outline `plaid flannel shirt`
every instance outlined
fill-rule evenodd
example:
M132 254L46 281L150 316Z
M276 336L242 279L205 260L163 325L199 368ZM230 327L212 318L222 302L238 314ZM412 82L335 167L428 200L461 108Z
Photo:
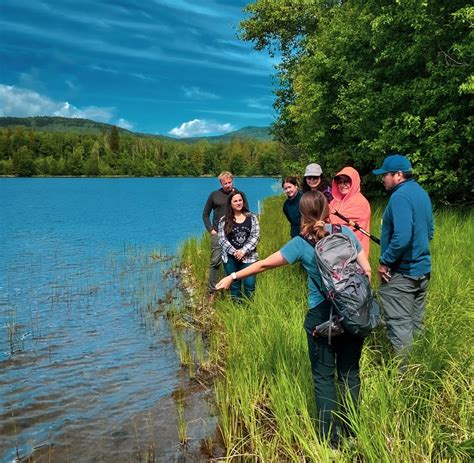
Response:
M245 255L241 262L246 263L252 263L258 260L258 254L256 250L257 244L258 244L260 231L258 219L256 215L250 212L251 222L251 233L241 249L245 252ZM218 225L218 231L219 241L222 248L222 258L223 262L228 262L228 255L233 255L237 250L229 241L225 235L224 228L224 217L222 217Z

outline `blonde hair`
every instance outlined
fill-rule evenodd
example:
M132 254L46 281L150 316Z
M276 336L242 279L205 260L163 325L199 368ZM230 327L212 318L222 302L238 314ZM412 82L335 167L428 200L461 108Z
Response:
M218 178L220 182L223 178L230 177L232 180L233 178L233 177L232 173L227 171L224 171L220 173L218 177Z
M328 222L330 212L328 202L324 194L319 191L308 191L303 194L300 201L301 225L301 231L302 235L311 237L316 241L318 241L329 234L325 227Z

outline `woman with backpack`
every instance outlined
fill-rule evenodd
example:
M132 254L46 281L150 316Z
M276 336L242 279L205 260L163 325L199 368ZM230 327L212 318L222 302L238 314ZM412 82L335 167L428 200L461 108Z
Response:
M226 207L224 216L220 220L218 226L218 234L219 240L222 250L222 259L225 271L227 275L235 275L236 272L247 267L252 263L258 260L258 255L256 249L259 239L259 224L257 216L249 212L245 206L242 194L238 191L234 191L228 195ZM231 297L236 300L241 300L242 296L249 298L255 292L256 276L249 276L249 277L233 281L231 285Z
M354 404L357 404L360 386L359 363L364 338L345 333L337 335L333 334L329 342L327 337L315 334L315 327L329 320L331 311L331 305L320 288L321 276L317 265L314 244L332 232L332 228L329 224L329 206L326 198L320 191L311 191L303 194L300 202L301 222L301 235L293 238L278 251L268 257L222 279L216 286L217 290L228 289L233 282L268 270L300 261L308 274L308 290L309 308L304 323L304 327L307 334L308 348L317 406L320 436L324 439L328 438L332 446L337 446L341 435L335 420L334 413L341 402L337 398L336 378L341 387L342 397L349 391ZM357 262L370 280L370 265L360 244L352 231L348 227L340 226L340 232L349 237L357 251Z

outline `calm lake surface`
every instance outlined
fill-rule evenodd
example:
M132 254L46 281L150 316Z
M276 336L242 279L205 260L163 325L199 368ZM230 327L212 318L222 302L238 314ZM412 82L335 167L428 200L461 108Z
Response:
M34 461L147 461L146 446L155 448L158 461L172 460L176 422L166 423L174 404L169 396L180 381L179 362L167 323L152 310L158 300L175 290L177 280L170 271L171 261L159 258L163 254L174 255L183 239L203 234L202 209L209 193L220 186L216 178L108 179L0 179L0 457L2 462L22 461L32 454ZM258 212L258 201L281 190L275 180L268 178L236 178L235 185L247 194L252 211ZM206 426L199 422L198 427L206 433Z

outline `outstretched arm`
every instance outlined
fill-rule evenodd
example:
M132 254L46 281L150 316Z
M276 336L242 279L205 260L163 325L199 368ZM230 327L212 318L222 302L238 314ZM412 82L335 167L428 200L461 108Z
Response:
M258 261L243 269L239 271L235 274L238 280L263 272L270 269L279 267L289 264L287 262L279 251L260 261ZM232 283L233 280L232 275L228 275L217 283L216 288L217 290L228 289Z

